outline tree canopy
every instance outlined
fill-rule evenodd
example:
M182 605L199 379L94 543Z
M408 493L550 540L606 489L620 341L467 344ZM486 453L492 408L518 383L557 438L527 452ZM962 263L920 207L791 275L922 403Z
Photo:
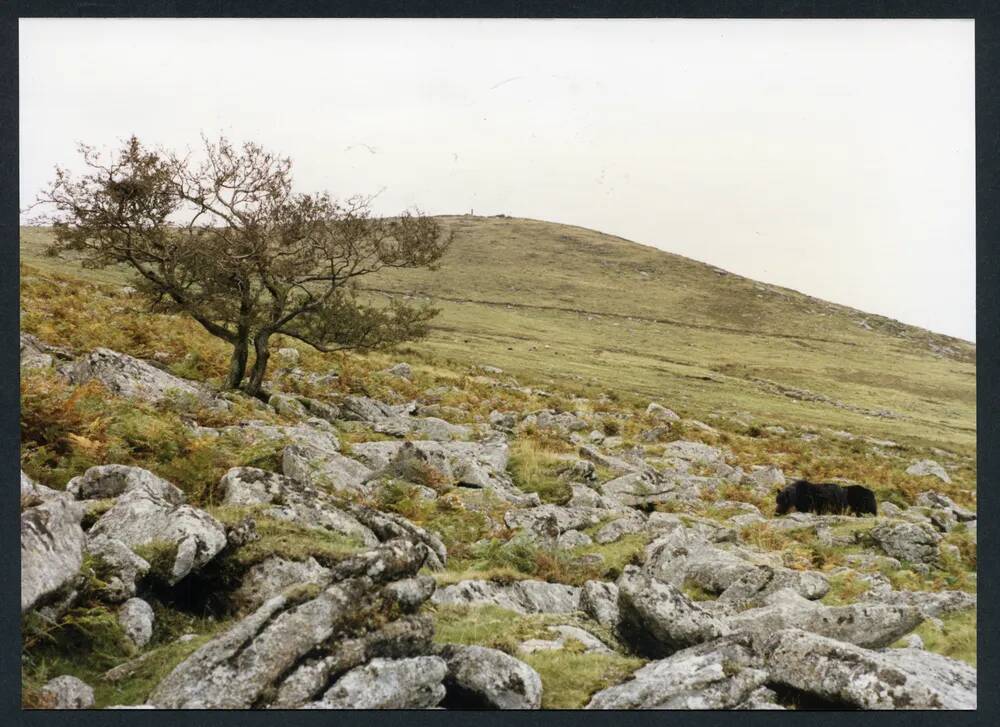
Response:
M386 268L434 267L451 243L435 220L413 211L387 218L374 215L368 197L337 201L327 193L304 194L293 191L290 160L273 155L254 142L236 146L225 139L205 140L199 160L164 150L146 148L133 136L116 152L105 156L85 144L79 148L86 171L76 176L61 167L38 201L51 211L44 219L55 229L54 253L70 250L83 252L85 265L127 264L138 274L138 287L154 309L191 315L204 329L234 346L226 387L242 387L259 396L266 371L271 337L277 333L297 339L321 351L376 348L424 336L435 309L394 300L383 306L363 302L358 295L356 280ZM249 350L255 354L248 373Z

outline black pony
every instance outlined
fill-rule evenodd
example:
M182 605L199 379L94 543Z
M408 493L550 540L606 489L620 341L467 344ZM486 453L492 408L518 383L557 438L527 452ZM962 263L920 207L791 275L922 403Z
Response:
M858 485L852 485L845 487L832 483L812 483L806 480L799 480L778 491L776 498L776 515L783 515L793 508L800 512L812 512L818 514L841 514L848 510L858 516L866 514L877 515L877 504L875 494L868 488Z

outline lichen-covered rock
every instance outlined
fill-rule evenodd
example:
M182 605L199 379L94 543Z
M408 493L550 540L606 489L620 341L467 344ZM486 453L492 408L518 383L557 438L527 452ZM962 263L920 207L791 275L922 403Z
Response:
M284 449L282 459L282 472L287 478L318 488L326 488L348 495L367 495L371 491L367 481L371 478L372 472L362 464L337 452L333 452L306 445L290 445Z
M447 672L444 660L435 656L421 656L407 659L374 659L366 665L353 669L343 676L325 693L320 701L306 705L310 709L423 709L435 707L444 699L446 693L443 682Z
M227 544L226 532L223 525L205 511L186 505L176 505L144 488L138 488L122 494L115 503L94 525L89 532L92 537L103 535L120 541L130 548L158 543L170 543L176 546L176 556L166 580L174 585L193 570L201 568L219 553Z
M677 588L632 568L626 570L618 581L619 597L618 602L621 615L620 631L624 639L642 653L660 655L717 638L728 632L723 624L709 612L694 603Z
M594 539L598 544L609 544L615 542L626 535L641 532L645 529L645 518L637 511L631 510L622 516L606 524L595 534Z
M309 415L308 412L295 396L277 393L269 398L268 403L278 414L295 419L305 420Z
M517 423L517 414L514 412L505 412L494 410L489 413L488 420L490 426L501 431L512 432Z
M404 617L390 622L379 629L359 637L347 639L339 642L335 651L327 655L307 657L281 682L271 707L284 709L299 708L321 695L333 678L375 658L399 659L433 653L432 639L434 630L433 620L427 615Z
M324 585L330 582L331 578L330 570L321 566L313 557L301 562L292 561L272 555L263 561L252 566L243 577L240 585L232 595L233 601L249 611L255 609L274 596L278 595L288 587L298 584L307 584Z
M694 463L711 464L725 461L722 450L700 442L680 440L668 443L664 448L663 456L684 460Z
M613 630L617 628L620 621L620 613L618 605L618 587L614 583L592 580L587 582L582 586L579 598L579 609L599 623Z
M959 506L949 497L941 493L934 491L926 491L919 494L914 502L918 506L947 511L952 514L958 521L965 522L976 520L977 516L975 512L966 509Z
M442 570L447 562L447 549L440 537L435 533L418 526L398 514L379 511L369 507L355 503L345 502L344 507L346 512L367 528L372 531L379 540L384 542L399 538L408 540L424 553L426 566L433 570Z
M578 609L580 589L576 587L539 581L519 581L512 584L498 584L480 580L467 580L437 589L432 597L433 603L449 605L495 605L521 614L536 613L570 613Z
M94 689L78 678L68 675L64 675L53 679L46 683L40 690L43 703L45 707L53 709L90 709L95 705Z
M740 707L769 677L745 639L728 637L682 650L662 660L651 662L634 673L633 679L597 692L585 708L590 709L731 709Z
M407 379L411 379L413 374L412 368L409 363L401 362L386 369L385 372L391 375Z
M423 440L408 442L383 441L362 443L352 447L352 454L376 473L371 478L385 475L412 478L419 484L452 485L486 489L512 504L527 507L541 504L537 493L525 494L515 486L506 470L510 449L505 441L494 439L480 442L439 442Z
M105 585L100 592L103 599L113 603L123 602L135 596L138 582L150 570L150 564L136 554L127 546L119 540L102 535L88 537L85 548L87 552L99 559L105 574L103 578Z
M545 525L551 519L555 535L570 530L585 528L597 524L601 521L603 513L591 508L569 507L552 504L546 504L535 507L523 509L509 509L504 517L505 524L512 529L524 529L534 532L540 532L545 530Z
M706 533L690 529L676 530L658 538L647 546L644 571L656 578L679 588L690 582L708 593L720 594L735 583L758 569L758 565L742 557L738 553L705 542Z
M305 659L314 657L321 646L332 644L329 653L336 654L336 642L359 638L358 628L379 623L376 614L392 614L399 605L394 597L385 595L383 586L393 581L414 576L425 561L426 554L412 542L399 539L344 560L331 569L335 583L314 596L291 589L267 601L224 633L208 642L177 666L151 693L148 702L161 708L247 708L253 705L266 706L280 694L283 682L292 676Z
M568 550L579 547L590 545L594 542L589 535L578 530L571 529L560 534L556 540L556 548L563 550Z
M882 589L869 589L859 600L894 605L901 605L913 607L925 618L936 618L976 607L977 601L977 595L961 591L901 591Z
M819 635L795 629L774 632L763 640L760 649L772 682L792 687L828 700L867 709L974 709L976 705L976 671L963 663L923 651L908 654L906 649L869 650Z
M767 605L742 611L725 620L727 628L735 632L745 632L762 635L789 628L799 629L868 648L877 648L887 646L914 629L923 621L923 617L911 606L874 603L860 603L847 606L827 606L805 599L789 588L770 594L766 599Z
M767 466L765 467L756 467L749 473L745 475L743 479L745 483L753 487L759 491L768 491L780 487L784 487L786 483L786 479L781 469L775 466Z
M23 470L20 473L20 503L22 509L34 506L52 498L63 496L63 493L36 482L26 475Z
M99 348L83 356L67 368L66 374L71 383L79 384L96 379L114 394L149 402L159 402L178 397L190 397L221 409L229 408L229 404L223 400L214 398L209 391L194 382L174 376L142 360L104 348Z
M941 537L932 526L909 522L890 521L878 524L869 531L872 538L887 555L906 562L932 564L938 560Z
M146 601L139 598L129 598L120 608L118 612L118 621L127 637L140 648L146 645L152 637L155 617L153 609Z
M284 443L318 450L322 453L338 453L341 447L335 432L323 421L324 427L316 426L320 420L311 419L304 423L293 425L275 425L254 421L250 421L212 431L224 436L231 437L248 444L277 443Z
M380 541L371 530L359 522L356 518L335 505L326 492L307 482L252 467L237 467L229 470L219 482L224 504L249 506L260 505L268 506L265 512L272 517L297 523L304 526L321 528L356 538L366 545L375 545Z
M951 483L951 479L946 470L940 464L933 460L925 459L913 463L907 468L906 473L915 476L934 476L946 483Z
M671 422L680 420L680 416L671 410L656 402L651 402L647 407L645 412L647 416L655 420L660 421Z
M821 573L813 571L798 571L786 568L775 568L767 566L759 566L736 580L720 594L719 599L723 600L752 602L760 601L769 594L787 588L791 589L806 599L813 600L822 598L830 590L829 582Z
M377 432L399 436L414 435L422 439L443 442L466 439L472 434L472 430L464 425L454 424L437 417L431 417L396 416L373 424L372 428Z
M30 334L20 333L20 367L25 369L46 368L52 366L55 360L54 356L50 353L46 351L46 346L34 336Z
M448 705L459 705L464 708L515 709L537 709L541 707L542 683L539 674L532 668L523 662L498 650L477 646L445 645L439 653L447 664L447 675L445 679Z
M79 500L102 499L114 498L137 489L144 489L156 496L176 505L183 503L186 498L182 490L151 472L142 468L116 464L90 467L83 475L71 479L65 489Z
M646 506L670 502L697 500L701 487L710 484L718 484L713 478L703 477L674 472L668 474L659 472L648 466L640 470L628 472L603 484L600 489L602 494L630 507Z
M21 578L21 609L23 613L69 586L78 573L82 564L84 548L86 538L80 525L84 509L66 495L52 498L22 512L20 518Z

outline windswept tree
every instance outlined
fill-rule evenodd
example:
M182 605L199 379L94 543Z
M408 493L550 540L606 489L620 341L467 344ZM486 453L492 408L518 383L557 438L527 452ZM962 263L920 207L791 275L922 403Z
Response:
M138 287L154 310L189 314L207 331L233 345L226 388L242 387L250 394L259 395L267 368L270 338L278 333L302 341L319 351L371 349L421 337L437 311L428 306L411 306L394 299L384 306L361 301L355 281L385 268L434 267L450 243L435 220L409 211L392 218L374 216L368 199L354 198L340 203L324 193L310 195L293 192L290 160L277 157L252 142L236 147L223 138L216 142L205 139L202 159L146 148L134 136L108 158L86 145L79 148L87 171L75 176L60 167L37 203L51 210L43 219L55 229L54 254L68 249L84 253L84 264L97 267L123 263L138 273Z

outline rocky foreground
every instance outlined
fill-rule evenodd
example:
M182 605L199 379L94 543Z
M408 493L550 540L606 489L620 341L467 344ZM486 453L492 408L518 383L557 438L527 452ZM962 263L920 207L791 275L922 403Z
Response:
M545 684L527 655L546 653L618 654L642 666L589 696L588 709L781 709L792 705L872 709L975 709L976 668L924 649L915 628L976 607L976 596L963 590L897 590L883 572L889 568L931 573L956 555L942 537L958 528L975 538L976 514L929 487L909 508L882 502L876 519L796 514L774 519L752 502L718 497L737 488L766 499L786 478L775 466L746 471L729 463L726 449L680 438L665 443L654 457L641 448L625 449L584 413L550 410L492 412L484 422L453 423L445 406L415 402L393 405L357 394L319 399L276 392L258 420L212 428L191 420L189 429L209 446L219 437L280 444L280 467L232 467L218 484L219 505L196 507L181 488L143 468L114 464L92 467L57 490L21 476L21 607L23 616L55 623L85 597L113 609L136 654L100 677L112 683L128 678L159 652L146 649L157 625L152 600L193 608L211 599L225 601L229 616L218 629L188 638L197 644L134 705L145 708L540 708ZM482 509L497 548L531 547L587 560L587 548L642 535L643 551L612 578L565 584L528 578L446 577L450 555L442 534L378 506L386 490L403 484L416 499ZM181 394L198 399L206 411L225 411L233 402L141 360L101 348L77 359L24 335L21 366L54 368L73 385L96 380L115 396L156 403ZM509 473L510 441L527 427L573 445L561 470L572 496L557 505L519 488ZM545 631L504 650L435 638L440 610L488 607L519 615L544 617ZM825 571L792 564L753 532L812 538L830 548L845 547L849 564ZM335 558L257 552L277 525L344 545ZM94 705L94 685L59 673L43 686L44 706L72 709ZM650 404L647 442L661 441L680 417L658 404ZM863 584L853 599L829 600L833 579ZM949 475L935 462L919 461L919 475L943 480ZM361 429L379 436L375 441L343 443L343 432ZM706 503L732 514L717 518L700 515ZM409 367L402 363L390 375L409 378Z

